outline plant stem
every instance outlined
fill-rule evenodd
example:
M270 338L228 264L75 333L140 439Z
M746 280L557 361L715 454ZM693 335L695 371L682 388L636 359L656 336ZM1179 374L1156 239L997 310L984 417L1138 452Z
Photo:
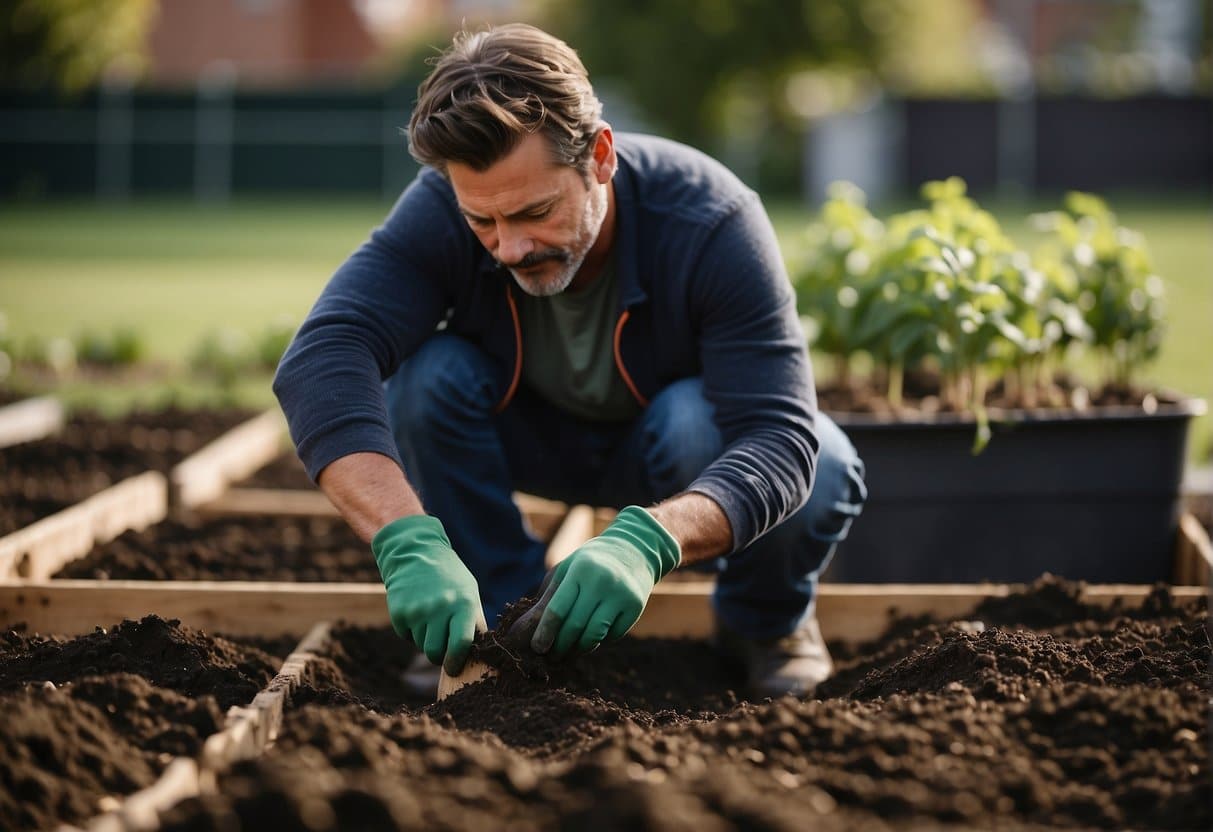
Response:
M888 378L887 397L890 404L893 408L900 408L903 398L904 366L902 360L896 360L889 365L888 370Z

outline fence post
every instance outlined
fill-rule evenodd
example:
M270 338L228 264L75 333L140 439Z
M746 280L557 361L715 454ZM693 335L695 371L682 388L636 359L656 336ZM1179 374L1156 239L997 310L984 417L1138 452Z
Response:
M96 187L98 199L104 201L125 201L130 198L131 188L133 129L132 80L127 73L106 73L99 88L97 117Z
M208 66L198 79L195 129L195 163L194 192L197 201L225 203L230 200L232 187L233 99L237 73L234 66L228 61L218 61Z
M1037 0L998 0L997 11L1024 51L1024 76L1011 78L997 100L996 162L998 187L1001 194L1020 196L1034 192L1036 176L1036 83L1033 53Z

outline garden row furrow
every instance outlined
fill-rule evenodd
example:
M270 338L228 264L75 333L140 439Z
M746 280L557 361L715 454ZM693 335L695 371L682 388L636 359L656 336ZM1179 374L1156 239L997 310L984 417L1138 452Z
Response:
M285 432L280 413L271 410L236 426L163 472L151 470L123 475L131 466L113 471L86 471L105 480L117 475L121 481L79 497L57 501L64 506L0 537L0 578L46 579L65 564L87 553L95 544L107 542L129 529L142 529L165 518L173 505L189 505L251 472L280 453ZM55 446L40 454L35 444L20 455L13 451L5 461L10 491L4 501L11 511L22 503L24 495L44 487L40 482L34 490L19 481L23 474L22 464L28 460L36 466L27 476L40 479L50 472L71 479L71 469L60 472L66 450ZM120 450L119 443L100 440L107 449L98 459ZM93 440L85 438L82 445L91 452ZM7 406L6 410L40 400ZM56 500L42 500L43 504L56 505ZM166 445L172 438L164 437L158 441ZM152 429L138 427L147 435ZM40 405L37 412L48 411Z
M89 821L84 828L89 832L151 832L159 827L160 814L183 800L215 789L216 777L236 762L256 757L274 740L280 727L289 696L307 675L309 663L329 645L331 624L320 621L312 627L285 660L272 680L245 706L234 706L228 711L223 728L205 739L198 755L176 757L169 762L154 783L120 800L111 799L111 808Z

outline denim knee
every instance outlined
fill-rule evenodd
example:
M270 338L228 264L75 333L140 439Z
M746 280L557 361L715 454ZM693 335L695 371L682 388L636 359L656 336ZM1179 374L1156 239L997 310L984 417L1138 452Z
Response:
M397 444L402 446L409 436L432 436L452 431L466 417L485 418L490 417L497 400L494 367L488 355L470 342L457 336L437 334L426 341L385 384L385 395L389 418Z
M810 536L819 541L835 544L845 538L854 519L860 515L867 498L867 489L864 479L864 465L852 443L842 430L831 419L819 413L816 419L816 430L820 444L812 496L797 519L804 523Z
M656 499L663 499L685 488L711 463L720 455L723 449L723 439L713 419L713 408L703 395L702 382L698 377L677 381L660 391L652 400L644 415L644 455L647 474Z

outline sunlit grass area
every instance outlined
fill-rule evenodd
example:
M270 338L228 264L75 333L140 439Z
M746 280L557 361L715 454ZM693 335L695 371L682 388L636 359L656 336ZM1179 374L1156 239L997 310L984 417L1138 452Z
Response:
M255 403L270 403L267 374L251 375L223 388L185 376L182 371L202 338L221 329L253 336L279 318L300 321L334 269L381 219L390 206L378 200L300 198L240 201L228 206L201 205L188 201L142 201L123 206L88 202L0 206L0 309L13 339L68 337L129 326L137 333L149 359L167 368L117 385L76 378L61 388L70 402L96 401L111 408L171 395L187 401L225 396ZM1168 290L1168 333L1162 356L1142 380L1213 399L1213 215L1207 202L1190 199L1111 199L1122 223L1144 233ZM1037 238L1026 220L1031 212L1059 207L1055 202L987 204L1014 240L1031 249ZM792 256L813 210L795 202L779 202L768 206L786 255ZM1193 455L1203 460L1210 449L1210 418L1204 418L1193 436Z

